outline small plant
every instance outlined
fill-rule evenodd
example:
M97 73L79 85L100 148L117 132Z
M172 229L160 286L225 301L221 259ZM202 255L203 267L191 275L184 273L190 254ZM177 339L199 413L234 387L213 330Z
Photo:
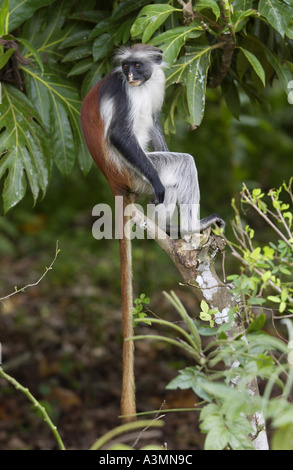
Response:
M216 309L210 309L209 306L205 300L202 300L200 305L201 307L201 311L199 315L201 320L209 322L210 327L213 327L214 325L213 315L214 315L219 311Z
M150 300L149 296L148 298L144 293L142 293L139 298L135 299L134 301L135 307L133 307L133 312L132 310L134 323L135 323L139 320L144 320L147 315L144 311L143 313L144 306L149 304ZM150 325L151 325L151 323L148 319L144 322Z

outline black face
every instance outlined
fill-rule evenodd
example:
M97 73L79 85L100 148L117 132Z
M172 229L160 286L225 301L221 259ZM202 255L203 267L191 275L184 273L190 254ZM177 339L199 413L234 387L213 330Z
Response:
M127 80L131 86L139 86L146 82L150 78L152 74L152 68L151 64L143 63L140 61L122 61L122 70L125 75Z

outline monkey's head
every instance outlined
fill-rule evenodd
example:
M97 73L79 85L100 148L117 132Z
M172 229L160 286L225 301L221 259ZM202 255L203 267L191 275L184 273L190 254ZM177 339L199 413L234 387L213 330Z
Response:
M162 65L162 50L156 47L144 44L136 44L128 48L121 48L116 55L116 60L118 60L121 65L123 74L125 75L126 79L130 86L135 87L142 85L151 77L155 66Z

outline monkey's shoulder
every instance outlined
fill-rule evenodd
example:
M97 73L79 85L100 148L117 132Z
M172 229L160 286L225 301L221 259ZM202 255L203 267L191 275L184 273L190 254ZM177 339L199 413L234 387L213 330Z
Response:
M100 86L99 95L100 101L105 99L118 98L125 95L125 90L122 73L118 71L112 71L103 78L100 82Z

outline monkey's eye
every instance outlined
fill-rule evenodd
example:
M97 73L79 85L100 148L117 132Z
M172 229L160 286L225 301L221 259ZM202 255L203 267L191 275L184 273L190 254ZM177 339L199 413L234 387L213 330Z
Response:
M123 70L127 71L126 70L128 69L128 65L126 64L123 65Z
M134 69L140 69L141 68L141 64L140 63L136 63L134 67L136 68Z

